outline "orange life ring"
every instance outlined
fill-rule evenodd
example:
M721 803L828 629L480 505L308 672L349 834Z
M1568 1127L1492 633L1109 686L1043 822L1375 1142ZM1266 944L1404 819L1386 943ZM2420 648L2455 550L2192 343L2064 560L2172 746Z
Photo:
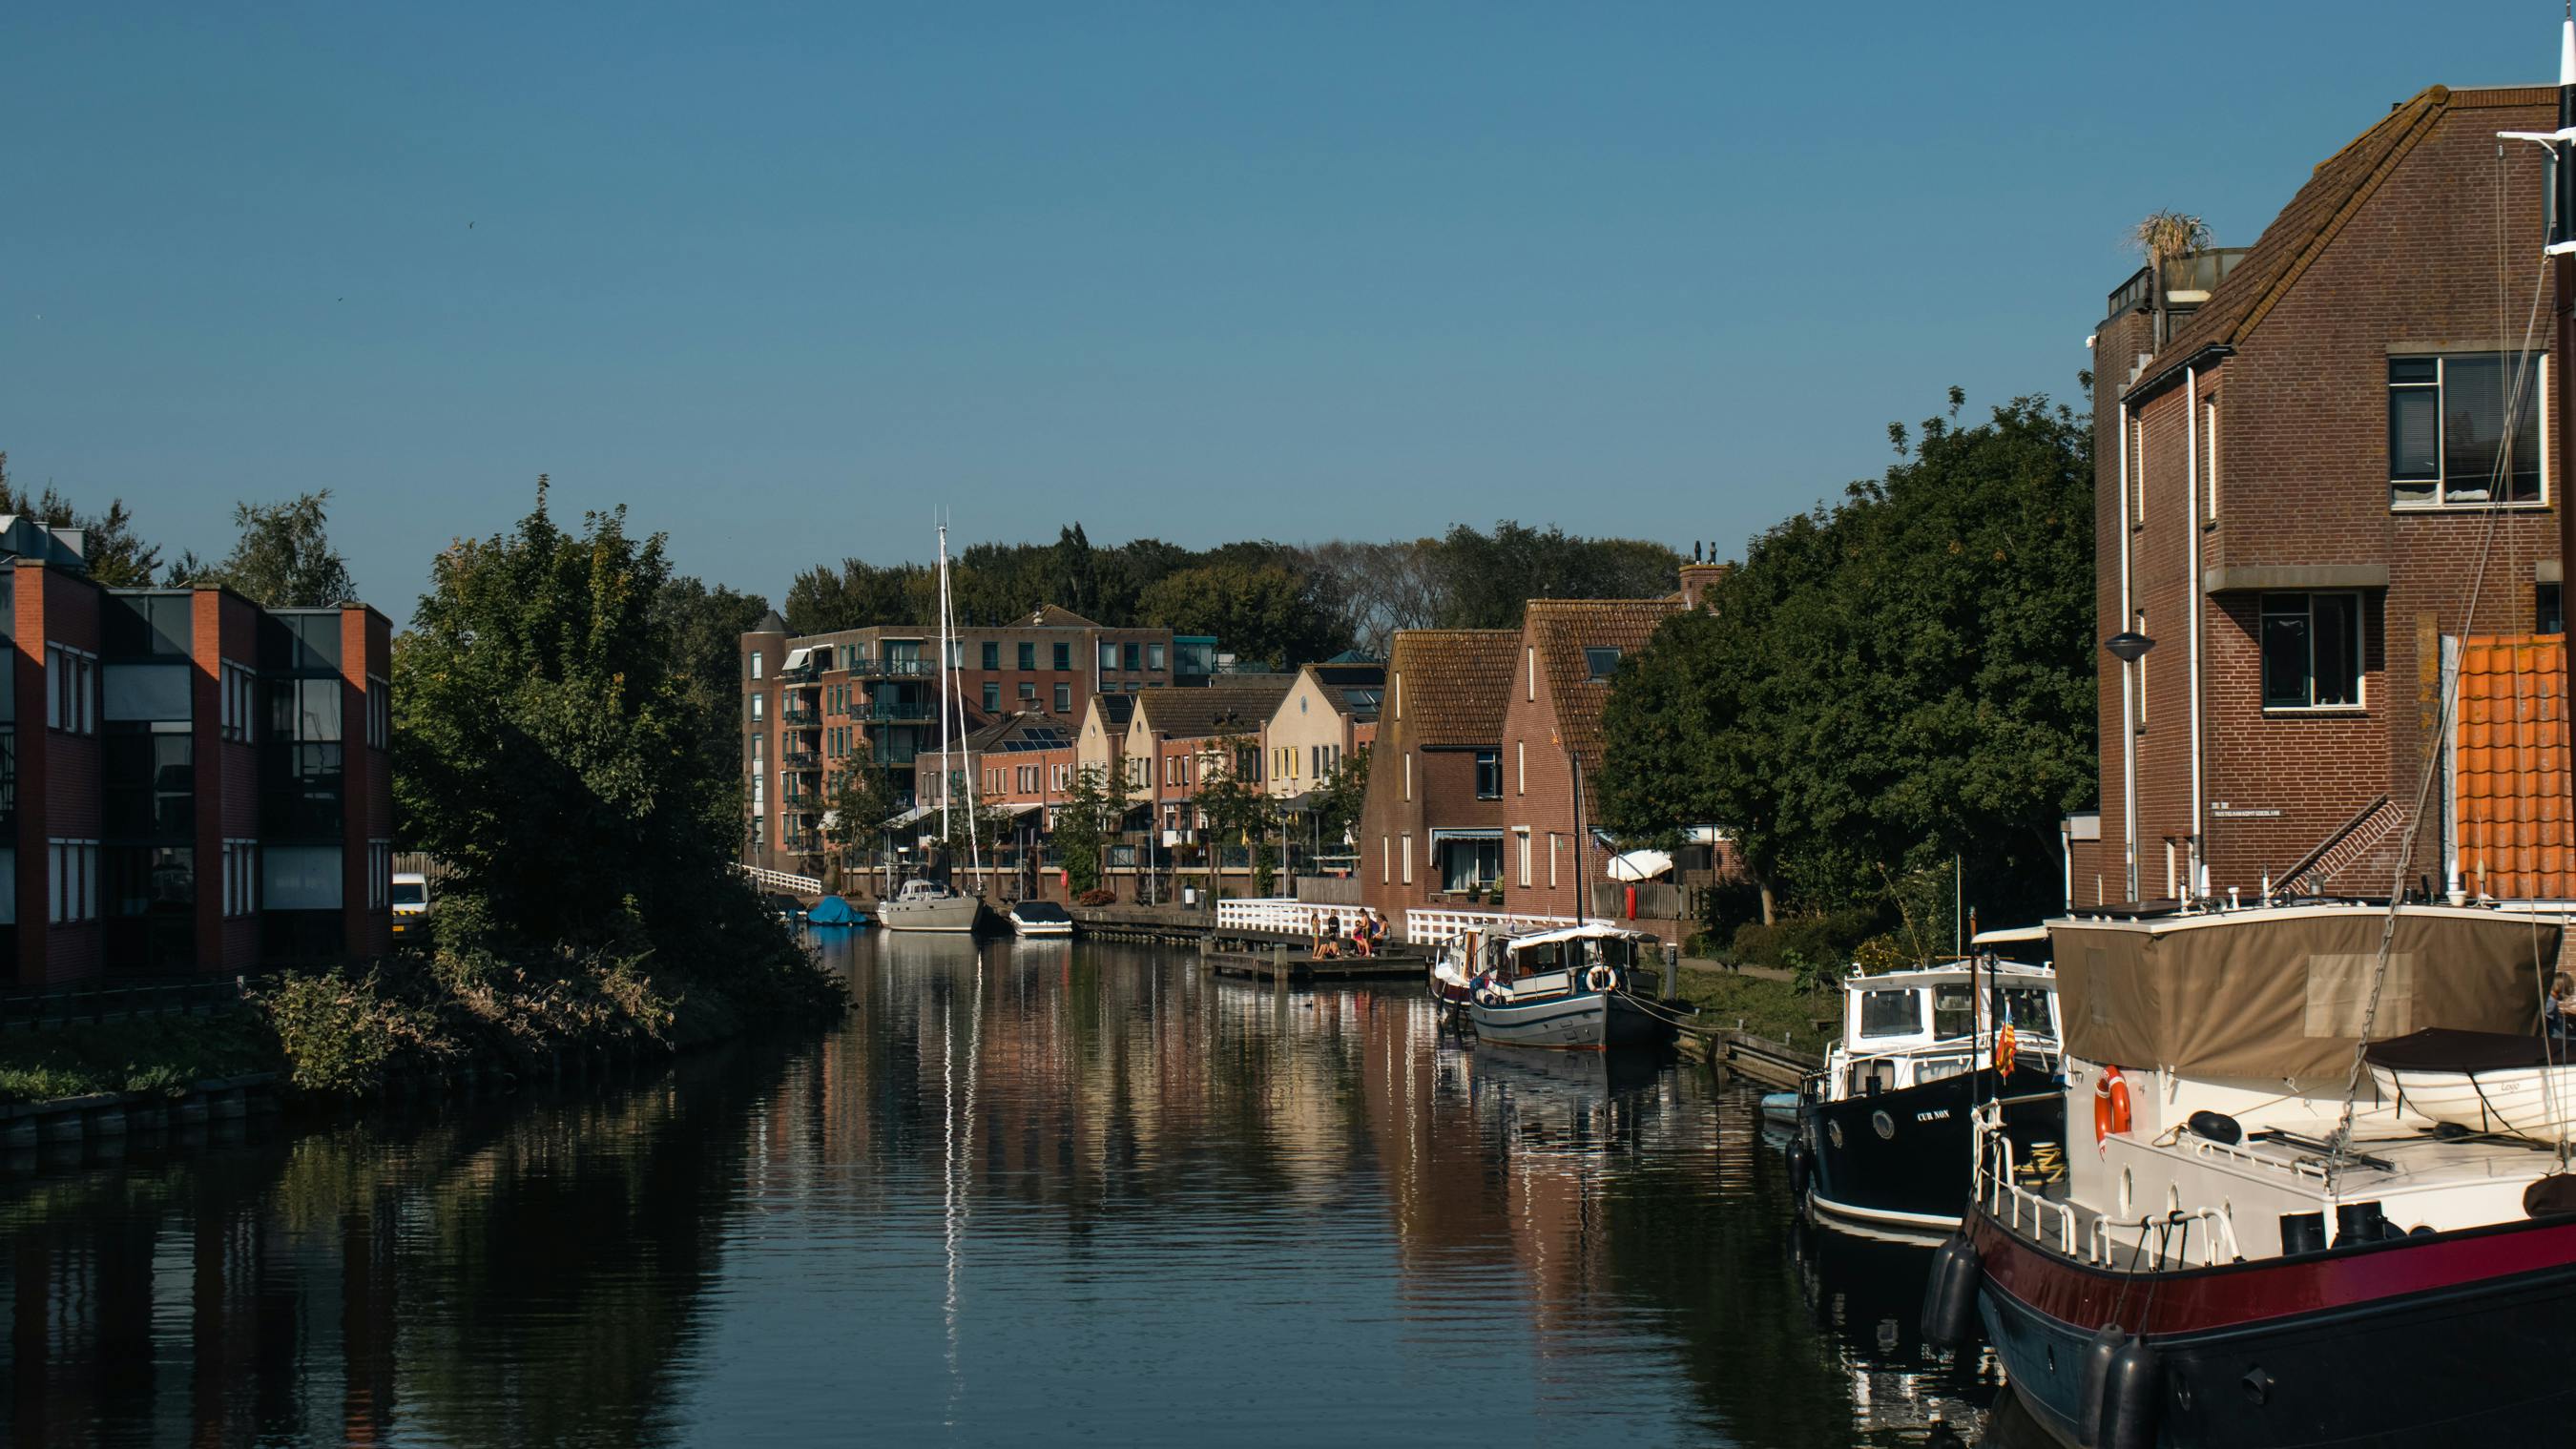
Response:
M2126 1134L2131 1128L2131 1105L2129 1093L2120 1069L2115 1065L2107 1065L2097 1079L2094 1108L2094 1121L2098 1150L2112 1133Z

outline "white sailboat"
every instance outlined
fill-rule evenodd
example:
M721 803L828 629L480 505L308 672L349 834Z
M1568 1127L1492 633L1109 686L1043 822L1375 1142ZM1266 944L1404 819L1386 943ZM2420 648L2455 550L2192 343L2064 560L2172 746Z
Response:
M964 735L964 703L958 687L958 671L945 523L938 529L939 640L942 744L941 748L940 839L949 838L952 785L959 777L953 766L955 748ZM881 902L876 913L880 924L889 930L958 933L972 933L982 921L983 903L979 895L959 891L945 881L916 879L907 882L895 897ZM975 824L976 796L972 769L966 771L968 837L973 874L981 887L980 845Z

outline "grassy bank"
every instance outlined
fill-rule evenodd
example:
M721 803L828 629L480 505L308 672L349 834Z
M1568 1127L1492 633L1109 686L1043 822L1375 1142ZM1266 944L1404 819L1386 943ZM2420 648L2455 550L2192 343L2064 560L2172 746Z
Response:
M38 1101L96 1094L178 1089L202 1080L286 1069L277 1036L257 1009L234 1009L210 1016L173 1016L0 1034L0 1102Z
M1836 994L1812 995L1799 991L1790 983L1718 970L1686 969L1680 974L1680 994L1701 1008L1701 1023L1710 1027L1741 1028L1753 1034L1811 1050L1820 1050L1828 1034L1816 1027L1816 1019L1833 1016L1838 1006Z

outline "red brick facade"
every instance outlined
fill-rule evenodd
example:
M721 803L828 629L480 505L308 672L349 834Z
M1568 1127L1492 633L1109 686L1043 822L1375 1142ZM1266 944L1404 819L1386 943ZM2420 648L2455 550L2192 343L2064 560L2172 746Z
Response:
M2125 675L2136 691L2137 895L2150 900L2194 893L2197 860L2206 893L2253 895L2357 819L2363 823L2302 886L2344 894L2386 894L2437 736L2441 639L2533 629L2536 582L2555 577L2557 476L2546 478L2546 503L2417 509L2392 502L2390 358L2522 352L2544 357L2550 341L2550 290L2539 262L2544 164L2537 147L2497 148L2497 130L2555 128L2555 92L2535 88L2450 92L2435 88L2407 103L2323 165L2257 243L2158 348L2153 303L2118 311L2095 335L2098 601L2103 636L2131 628L2157 641L2135 673L2101 655L2102 839L2073 845L2071 892L2077 907L2126 899ZM2355 594L2361 623L2361 700L2331 707L2265 707L2263 601ZM2441 884L2439 779L2409 877ZM2561 420L2542 412L2544 458Z

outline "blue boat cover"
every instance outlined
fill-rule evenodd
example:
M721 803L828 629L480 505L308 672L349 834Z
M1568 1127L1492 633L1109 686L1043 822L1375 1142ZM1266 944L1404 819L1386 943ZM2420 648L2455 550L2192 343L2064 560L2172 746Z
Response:
M851 925L859 919L858 914L845 899L837 895L824 895L807 913L807 923L814 925Z

